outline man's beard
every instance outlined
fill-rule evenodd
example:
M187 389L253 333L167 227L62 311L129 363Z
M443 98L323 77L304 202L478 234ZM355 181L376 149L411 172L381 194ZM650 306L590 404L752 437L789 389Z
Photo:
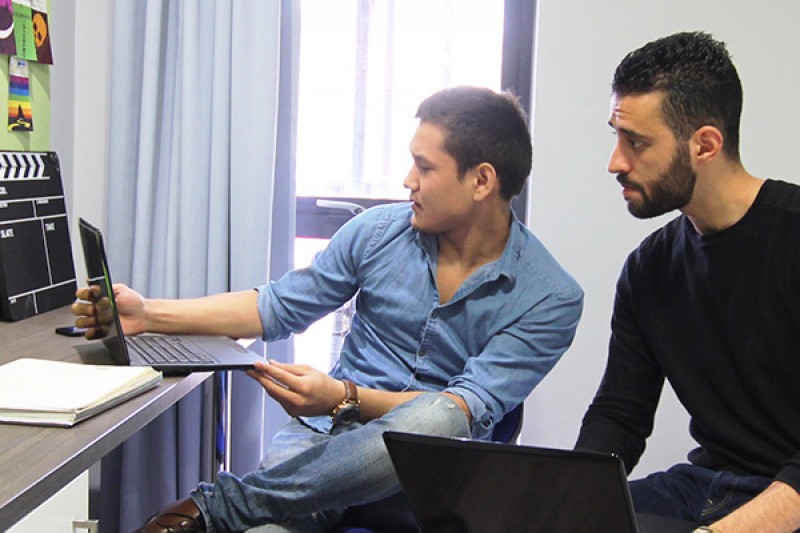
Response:
M652 185L649 193L638 184L629 182L626 174L618 175L617 180L623 185L634 189L640 192L642 199L640 203L628 202L628 210L634 216L641 219L652 218L674 210L685 207L691 199L696 181L696 173L692 170L687 146L680 146L676 149L669 166Z

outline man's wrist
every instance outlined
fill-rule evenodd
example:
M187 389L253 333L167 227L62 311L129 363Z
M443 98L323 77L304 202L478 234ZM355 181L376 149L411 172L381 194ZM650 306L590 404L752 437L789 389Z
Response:
M710 526L700 526L695 529L694 529L692 533L721 533L720 531Z
M346 380L341 380L344 385L345 396L341 403L335 406L331 414L334 424L348 425L360 419L360 401L357 387L353 382Z

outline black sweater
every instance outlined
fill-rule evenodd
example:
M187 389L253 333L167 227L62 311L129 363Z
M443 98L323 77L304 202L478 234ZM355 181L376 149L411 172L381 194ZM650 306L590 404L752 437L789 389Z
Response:
M688 454L692 464L744 475L757 475L779 479L800 490L800 187L768 179L747 214L732 227L710 235L698 235L688 218L682 215L648 237L627 259L618 283L613 317L609 356L603 381L585 417L576 447L619 453L630 472L645 449L645 440L652 431L654 414L665 376L691 417L690 432L700 446Z

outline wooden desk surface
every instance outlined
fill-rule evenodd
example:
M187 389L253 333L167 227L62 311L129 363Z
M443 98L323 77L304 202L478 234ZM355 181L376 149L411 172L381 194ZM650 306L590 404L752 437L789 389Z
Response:
M195 373L184 377L165 377L159 386L122 404L69 428L58 428L5 424L0 424L0 532L22 518L73 479L211 376L213 373ZM0 322L0 364L24 357L44 358L56 360L79 362L80 358L76 346L89 343L82 338L72 338L54 334L55 327L73 324L73 318L66 307L14 323Z

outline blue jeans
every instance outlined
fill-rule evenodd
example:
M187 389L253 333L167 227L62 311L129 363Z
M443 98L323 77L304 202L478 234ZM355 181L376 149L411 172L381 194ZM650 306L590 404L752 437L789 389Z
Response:
M678 464L667 471L652 474L643 479L630 482L631 495L636 512L681 519L704 525L711 524L735 510L766 489L772 479L758 476L742 476L723 471L718 471L687 464Z
M264 524L272 524L251 531L327 531L347 507L385 498L399 491L400 487L382 438L383 432L390 430L443 436L470 437L470 429L467 418L455 402L443 394L427 393L397 407L382 417L364 424L356 423L349 426L335 426L330 434L317 432L294 419L275 436L261 469L240 478L223 472L215 484L202 484L190 495L202 512L208 531L242 531Z

